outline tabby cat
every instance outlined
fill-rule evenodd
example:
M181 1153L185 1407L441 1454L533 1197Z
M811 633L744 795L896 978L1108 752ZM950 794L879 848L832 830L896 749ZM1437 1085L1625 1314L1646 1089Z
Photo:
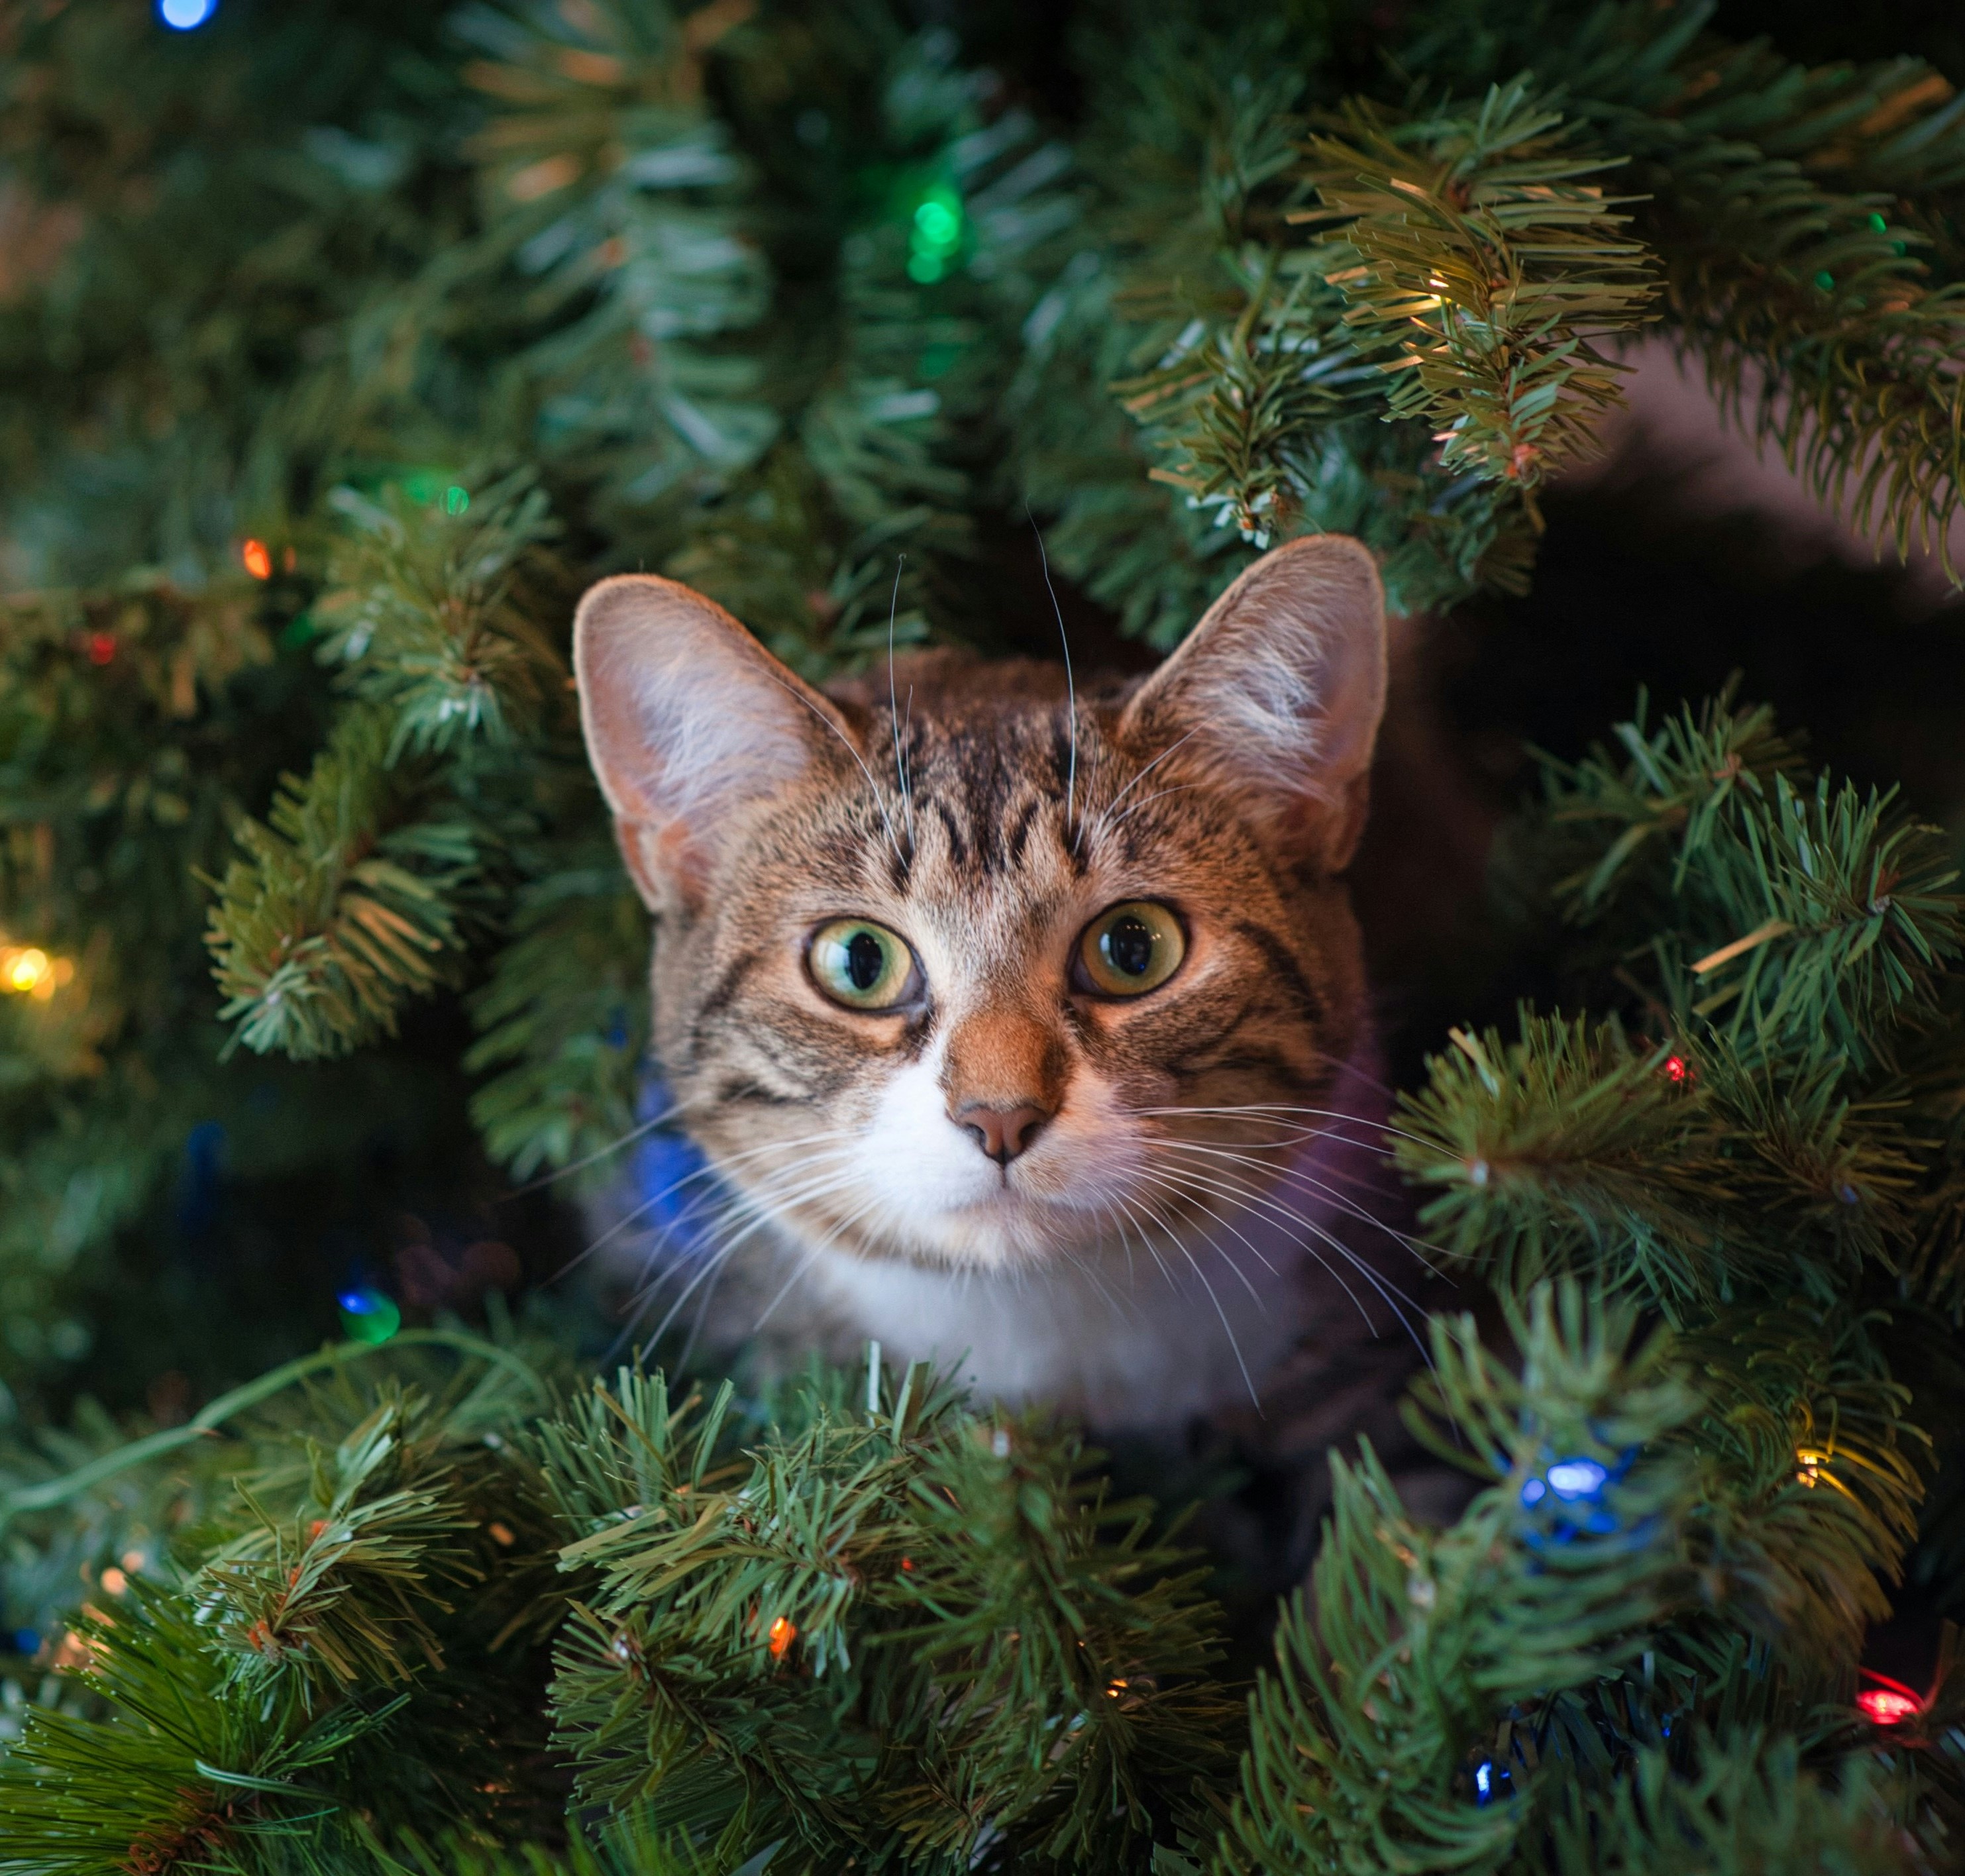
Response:
M1076 690L1064 667L914 653L870 676L811 688L706 597L652 576L610 578L586 595L576 619L577 678L588 746L630 873L654 917L654 1046L675 1116L704 1158L683 1231L651 1249L656 1282L722 1336L851 1357L875 1338L892 1359L935 1355L992 1396L1056 1399L1110 1428L1167 1426L1250 1392L1292 1348L1368 1316L1382 1327L1389 1281L1337 1229L1376 1156L1366 982L1343 872L1359 837L1387 676L1383 595L1371 556L1352 540L1317 536L1274 550L1233 583L1173 655L1147 678ZM616 1208L624 1225L655 1203L645 1192Z

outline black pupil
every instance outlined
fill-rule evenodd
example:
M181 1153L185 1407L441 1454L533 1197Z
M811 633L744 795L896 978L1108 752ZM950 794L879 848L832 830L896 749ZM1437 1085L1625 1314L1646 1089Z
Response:
M1127 914L1118 919L1108 929L1101 940L1101 949L1113 968L1127 975L1138 977L1147 975L1152 965L1156 933L1137 914Z
M853 986L862 993L870 990L878 983L886 968L886 948L873 933L863 929L854 935L846 946L846 973Z

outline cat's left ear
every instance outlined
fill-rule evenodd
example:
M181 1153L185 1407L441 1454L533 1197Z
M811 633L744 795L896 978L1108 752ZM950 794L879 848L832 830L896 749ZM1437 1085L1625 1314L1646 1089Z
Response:
M584 596L575 615L574 657L583 728L596 776L614 814L622 855L642 896L652 910L697 905L720 853L741 835L747 810L783 795L813 769L857 753L838 708L770 654L737 620L709 599L678 583L650 575L622 575L601 581Z
M1251 565L1220 597L1184 642L1136 692L1123 716L1119 734L1126 745L1150 760L1178 745L1180 767L1198 766L1237 798L1262 834L1287 863L1335 872L1349 862L1366 820L1369 764L1386 695L1387 657L1383 589L1371 553L1349 537L1317 535L1284 544Z

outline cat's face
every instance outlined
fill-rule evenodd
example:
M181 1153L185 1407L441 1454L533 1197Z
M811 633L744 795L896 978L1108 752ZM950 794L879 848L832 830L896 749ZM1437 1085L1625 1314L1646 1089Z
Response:
M1356 841L1384 684L1383 609L1370 559L1354 543L1320 538L1269 555L1225 595L1180 652L1142 685L1068 697L1062 668L924 656L863 681L811 692L707 600L669 582L631 577L598 586L580 609L578 673L590 744L632 872L658 921L653 968L656 1049L683 1122L741 1200L721 1228L726 1236L770 1222L807 1250L983 1268L1150 1251L1174 1221L1227 1213L1262 1184L1358 1041L1365 995L1357 935L1337 874Z

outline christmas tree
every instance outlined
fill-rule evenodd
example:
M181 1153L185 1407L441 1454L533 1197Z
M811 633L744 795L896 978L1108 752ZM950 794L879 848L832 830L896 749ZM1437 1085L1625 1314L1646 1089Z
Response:
M1965 1833L1965 1695L1948 1627L1915 1686L1865 1670L1865 1643L1910 1585L1934 1615L1965 1601L1956 1334L1965 1293L1965 917L1951 840L1890 787L1845 779L1738 692L1581 726L1497 843L1494 967L1474 1006L1429 1033L1386 1142L1470 1312L1436 1315L1411 1426L1475 1491L1445 1526L1407 1508L1368 1443L1339 1454L1320 1553L1250 1688L1195 1527L1115 1489L1076 1433L881 1363L769 1387L691 1372L671 1350L607 1361L563 1288L503 1309L521 1261L489 1225L461 1262L412 1235L392 1269L373 1243L413 1190L462 1209L541 1177L575 1192L641 1127L647 935L579 748L565 626L585 580L644 566L700 586L814 678L934 635L1015 649L995 569L1053 570L1078 619L1163 650L1263 547L1310 531L1359 535L1407 615L1530 590L1560 490L1622 394L1624 339L1655 326L1706 377L1729 416L1886 550L1940 551L1959 505L1965 109L1943 72L1909 56L1802 63L1703 5L1292 4L1256 18L1111 2L1034 25L1021 9L564 0L436 8L175 0L145 10L23 0L0 11L0 1369L10 1413L0 1467L0 1870L24 1872L960 1870L1905 1871L1955 1868ZM494 1214L539 1274L555 1247L537 1197Z

